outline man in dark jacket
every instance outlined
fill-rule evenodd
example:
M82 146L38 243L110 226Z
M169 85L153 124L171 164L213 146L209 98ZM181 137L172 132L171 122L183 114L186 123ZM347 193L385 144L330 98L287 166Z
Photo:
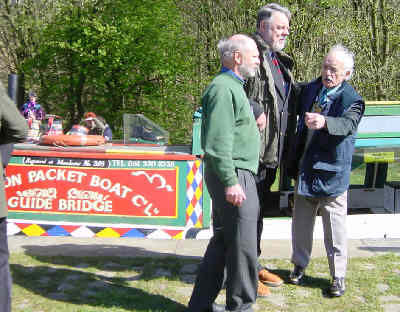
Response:
M274 2L259 8L257 20L257 30L251 37L256 41L260 55L260 66L254 78L247 79L245 87L248 97L259 105L265 111L257 119L257 123L260 127L261 139L260 160L259 169L256 177L257 189L260 202L260 216L258 222L258 235L257 239L258 255L261 255L260 243L263 227L263 211L270 210L273 202L270 190L276 178L277 170L281 163L285 163L288 139L294 135L296 121L294 80L291 73L293 61L289 56L282 52L289 34L290 11ZM273 274L258 264L259 273L258 296L263 297L268 296L270 292L267 286L279 286L284 282L277 275Z
M7 94L4 88L0 83L0 144L2 151L4 147L4 152L1 153L2 157L8 158L1 162L5 165L8 161L10 154L12 147L9 143L19 142L23 142L27 136L28 132L28 126L26 121L18 110L16 106L7 95ZM9 255L7 239L7 203L5 195L3 172L4 169L2 164L0 167L0 312L11 312L11 278L8 259Z
M360 95L346 82L352 75L354 64L354 55L341 45L334 45L324 59L321 70L321 77L306 85L301 93L299 109L299 118L295 143L290 154L291 159L289 173L296 181L294 196L294 208L292 226L292 261L294 265L294 269L290 276L290 281L294 284L299 284L304 276L304 271L310 260L312 246L315 218L319 209L322 217L324 233L324 239L332 281L329 291L332 296L342 296L345 290L345 278L347 263L347 242L346 227L347 205L347 190L349 186L352 158L357 128L364 112L365 105Z

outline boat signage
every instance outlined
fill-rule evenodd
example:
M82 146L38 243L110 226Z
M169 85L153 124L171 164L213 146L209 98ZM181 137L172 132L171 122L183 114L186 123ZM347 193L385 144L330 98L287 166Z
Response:
M126 216L146 218L177 218L179 167L168 164L164 161L164 166L160 166L156 161L151 165L143 166L142 161L136 161L136 166L120 168L108 160L88 160L70 159L34 159L31 157L24 159L21 164L10 164L7 168L7 176L5 184L9 211L80 215L95 215Z

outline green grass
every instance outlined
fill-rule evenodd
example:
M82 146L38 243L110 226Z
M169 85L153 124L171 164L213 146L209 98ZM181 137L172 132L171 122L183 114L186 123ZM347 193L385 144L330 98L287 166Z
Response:
M13 279L13 312L91 312L108 311L115 312L130 311L151 312L166 311L177 312L184 311L193 287L194 272L182 272L182 267L188 264L198 264L200 260L188 258L127 258L105 257L43 257L20 254L11 254L10 263ZM302 286L286 284L272 291L270 298L258 299L254 311L291 312L363 311L368 312L385 311L385 307L396 305L397 309L389 311L400 311L400 256L395 254L384 254L379 256L367 258L350 258L349 263L347 281L347 291L343 297L333 299L326 297L324 289L329 286L328 266L326 258L312 259ZM270 260L267 264L277 269L272 270L286 280L292 267L289 260ZM224 290L217 301L224 303Z

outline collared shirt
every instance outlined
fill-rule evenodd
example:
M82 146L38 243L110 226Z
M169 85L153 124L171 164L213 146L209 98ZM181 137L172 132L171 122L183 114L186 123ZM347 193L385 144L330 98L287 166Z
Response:
M221 73L227 73L229 74L240 81L243 85L244 84L244 80L230 69L225 67L222 67L221 69Z
M314 102L313 108L313 112L321 113L323 114L327 113L324 109L330 105L327 104L331 104L333 99L336 97L334 96L339 88L340 88L341 84L337 86L329 89L324 86L321 89L316 98Z
M338 86L331 88L327 89L324 85L321 89L318 95L318 99L320 99L325 90L327 90L326 97L327 102L330 103L331 103L333 97L334 99L334 95L340 87L341 85L340 83Z

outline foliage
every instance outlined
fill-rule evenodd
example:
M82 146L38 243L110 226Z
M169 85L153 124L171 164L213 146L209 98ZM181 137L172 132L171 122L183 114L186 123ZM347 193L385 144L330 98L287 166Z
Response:
M400 79L399 68L400 14L395 1L381 0L371 0L367 1L355 0L320 0L316 1L306 0L287 0L279 1L281 5L288 7L292 13L291 28L288 45L284 51L294 58L295 63L294 74L297 81L308 81L318 76L322 59L330 47L336 43L342 43L355 53L356 59L356 68L353 83L362 95L368 100L395 100L399 98L398 87ZM257 9L266 3L259 1L231 1L227 3L219 1L198 0L190 2L189 19L192 24L193 34L197 28L201 31L197 38L201 42L199 52L199 65L201 74L209 79L215 72L218 67L218 60L214 51L219 38L238 32L250 33L256 31L254 27ZM196 8L203 8L195 10L202 16L190 14Z
M85 111L94 111L107 119L118 138L122 136L122 114L127 113L142 113L169 131L172 143L189 143L193 112L199 104L201 93L220 67L216 46L219 39L235 33L254 33L257 10L266 2L259 0L165 0L144 1L136 0L58 0L47 1L25 0L0 0L0 53L3 70L24 75L26 87L36 89L47 112L62 115L70 124L78 123ZM283 0L279 3L292 11L291 32L285 52L295 59L294 75L297 81L309 81L319 75L321 60L331 45L341 42L356 54L356 69L352 82L366 100L399 100L400 70L400 15L398 0Z
M43 40L36 58L26 64L24 69L27 76L41 75L41 100L46 103L49 110L70 119L72 123L78 123L85 111L93 111L105 117L117 131L121 131L122 113L141 113L154 120L167 128L176 123L177 115L191 113L191 109L181 108L177 103L182 103L181 88L176 88L177 81L185 79L187 66L181 56L185 48L185 39L181 34L178 12L173 10L169 1L155 1L149 2L125 0L83 1L81 5L76 5L75 0L70 0L65 2L53 20L42 32Z
M44 1L28 0L20 1L0 0L0 55L1 59L0 66L3 80L6 73L19 73L21 82L24 78L23 64L36 56L41 40L40 36L41 30L51 17L48 13L56 11L55 4L51 1ZM26 87L30 88L34 88L38 85L34 76L33 79L27 79L26 83ZM22 82L20 93L20 105L24 100L24 86Z

